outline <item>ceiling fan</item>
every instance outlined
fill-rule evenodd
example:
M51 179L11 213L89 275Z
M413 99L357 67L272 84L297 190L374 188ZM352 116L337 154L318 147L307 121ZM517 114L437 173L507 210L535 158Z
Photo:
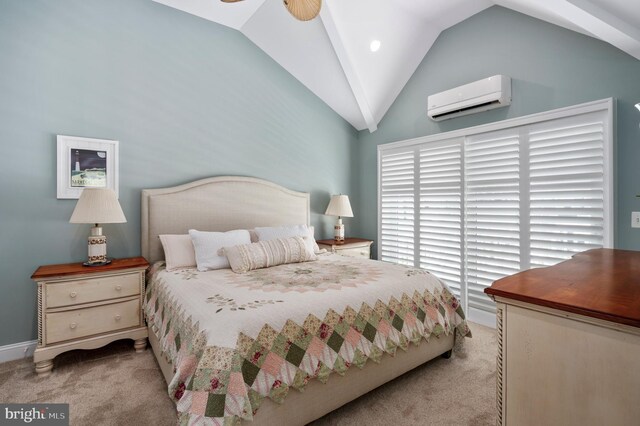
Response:
M303 21L309 21L316 17L320 12L322 0L283 0L284 5L291 15L297 19ZM222 2L229 3L234 3L244 0L221 0Z

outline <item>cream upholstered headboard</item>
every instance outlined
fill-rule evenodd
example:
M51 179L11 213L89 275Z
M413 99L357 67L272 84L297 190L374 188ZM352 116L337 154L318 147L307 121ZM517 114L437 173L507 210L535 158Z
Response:
M274 183L256 178L235 176L221 176L196 181L175 187L143 190L141 210L141 243L142 255L151 263L165 258L159 236L163 234L186 234L190 228L204 231L226 231L236 229L250 229L260 226L273 226L303 224L309 225L310 217L310 197L308 193L292 191Z

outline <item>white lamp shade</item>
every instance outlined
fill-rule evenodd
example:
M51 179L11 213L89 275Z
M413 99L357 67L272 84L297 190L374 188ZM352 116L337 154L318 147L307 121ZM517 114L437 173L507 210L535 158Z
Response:
M114 191L107 188L85 188L82 192L70 219L70 223L92 223L96 224L105 223L125 223L126 219Z
M349 199L347 195L333 195L327 208L325 213L326 215L346 217L354 217L350 204Z

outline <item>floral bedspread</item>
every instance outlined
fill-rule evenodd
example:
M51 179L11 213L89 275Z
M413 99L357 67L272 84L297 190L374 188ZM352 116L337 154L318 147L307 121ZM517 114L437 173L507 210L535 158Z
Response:
M145 298L145 316L159 337L162 349L174 365L175 373L168 392L176 402L181 424L226 425L239 423L241 419L251 420L265 398L282 403L291 388L302 390L310 379L326 382L334 372L343 375L352 366L363 367L368 360L379 362L384 353L394 354L398 347L406 351L410 343L419 344L424 340L454 333L458 339L471 335L457 300L443 283L428 272L387 263L328 254L319 256L319 261L277 266L236 275L230 270L202 272L192 269L170 272L166 271L163 264L155 264L150 275Z

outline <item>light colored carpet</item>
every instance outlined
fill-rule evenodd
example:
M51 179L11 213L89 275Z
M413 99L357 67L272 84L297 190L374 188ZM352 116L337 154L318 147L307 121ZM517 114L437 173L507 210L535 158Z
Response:
M71 425L174 425L176 421L175 406L167 395L165 381L150 349L142 354L134 354L131 341L119 341L94 351L72 351L55 358L53 374L46 378L37 378L30 359L0 364L0 402L27 403L31 402L70 403ZM494 330L475 324L470 324L474 337L466 340L462 350L448 360L439 358L417 368L314 422L313 426L340 425L495 425L495 360L497 344Z

